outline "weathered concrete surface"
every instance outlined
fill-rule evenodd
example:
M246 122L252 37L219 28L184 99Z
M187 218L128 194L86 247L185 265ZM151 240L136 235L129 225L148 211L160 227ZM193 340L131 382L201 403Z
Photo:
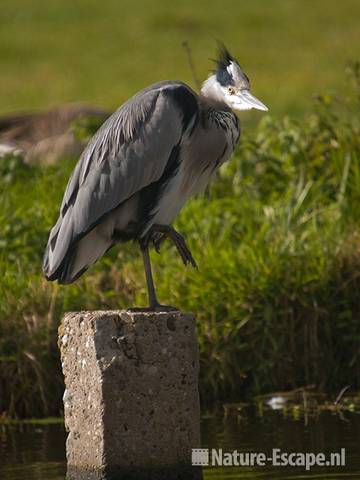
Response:
M178 312L158 313L119 311L97 311L66 314L59 329L59 343L66 388L64 395L65 424L69 432L67 442L68 478L117 478L151 478L182 479L201 478L200 469L191 466L191 449L200 447L200 435L199 431L200 415L198 391L198 349L195 331L195 321L192 315Z

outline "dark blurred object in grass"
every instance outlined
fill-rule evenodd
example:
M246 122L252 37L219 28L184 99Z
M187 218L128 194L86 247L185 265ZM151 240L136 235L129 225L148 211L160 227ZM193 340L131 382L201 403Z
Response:
M26 163L32 164L36 163L53 164L66 157L78 156L82 151L86 143L109 115L110 113L99 108L88 105L76 104L66 104L44 112L16 114L0 117L0 153L7 154L13 152L24 157Z

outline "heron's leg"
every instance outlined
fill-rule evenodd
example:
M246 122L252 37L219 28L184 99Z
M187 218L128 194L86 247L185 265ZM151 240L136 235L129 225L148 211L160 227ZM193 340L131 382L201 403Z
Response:
M143 258L145 273L147 285L148 294L150 309L155 309L159 304L156 295L151 266L148 243L142 243L141 241L140 246Z
M148 245L148 241L140 242L140 246L143 258L145 272L147 285L148 294L149 302L149 311L177 311L178 309L172 306L162 305L158 302L155 289L152 273L151 264Z
M159 251L160 245L164 238L167 237L171 239L176 247L185 265L189 263L195 268L198 268L195 259L194 259L190 250L186 244L185 240L182 235L178 232L172 227L168 225L164 225L154 224L151 229L152 232L162 234L161 238L154 242L156 250Z

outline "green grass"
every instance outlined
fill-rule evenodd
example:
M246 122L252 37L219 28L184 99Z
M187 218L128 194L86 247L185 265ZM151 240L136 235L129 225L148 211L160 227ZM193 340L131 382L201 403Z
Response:
M164 246L160 256L153 252L156 282L160 300L196 312L201 356L201 391L203 402L234 399L275 390L283 390L313 383L324 391L338 391L346 384L360 388L360 331L359 322L360 300L360 127L357 113L360 105L360 64L354 64L352 89L348 87L342 97L320 96L310 114L299 120L286 117L282 121L265 115L254 132L244 135L234 158L222 170L206 195L188 202L176 224L186 235L200 267L199 271L184 268L171 245ZM45 282L40 273L41 260L48 233L56 218L59 205L74 160L65 160L57 167L27 167L17 158L7 158L0 165L0 383L2 388L0 411L23 417L59 414L61 407L62 381L56 345L56 330L63 312L69 310L104 308L120 308L147 303L141 256L136 246L128 244L112 250L74 285L64 287Z
M360 11L359 0L343 0L340 5L337 0L257 0L247 1L231 0L225 3L212 0L186 0L172 4L157 0L150 1L108 0L104 2L93 0L75 0L68 2L61 0L2 0L0 17L1 99L0 112L38 108L69 101L83 100L114 108L139 89L161 79L179 79L194 84L185 53L181 46L184 40L190 43L199 78L204 79L212 66L209 60L215 53L215 39L222 39L239 59L252 81L254 93L270 107L272 114L301 114L309 110L314 93L340 90L345 87L344 67L350 59L360 58L360 38L358 22ZM244 115L245 122L251 122L252 116Z

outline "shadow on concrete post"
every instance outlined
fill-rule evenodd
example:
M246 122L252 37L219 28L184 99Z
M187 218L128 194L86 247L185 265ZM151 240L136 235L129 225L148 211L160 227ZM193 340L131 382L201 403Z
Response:
M67 480L92 479L122 480L127 479L165 479L190 480L203 478L200 467L191 467L191 449L200 447L200 413L198 387L199 359L194 315L177 312L156 313L123 311L72 312L65 315L59 329L59 342L63 372L65 379L64 405L65 423L68 433L66 447L68 468Z

